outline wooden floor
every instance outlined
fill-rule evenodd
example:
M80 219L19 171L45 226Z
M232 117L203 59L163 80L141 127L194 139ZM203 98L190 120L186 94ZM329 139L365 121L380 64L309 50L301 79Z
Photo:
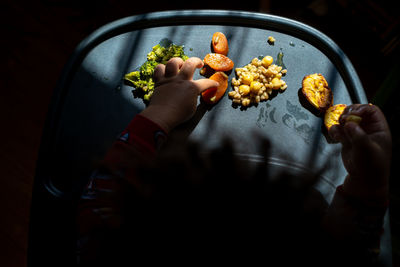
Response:
M350 58L357 70L363 82L369 99L373 98L385 77L384 72L377 75L376 70L370 67L371 62L384 62L389 58L382 50L385 44L390 42L383 37L377 37L376 42L371 40L384 24L395 27L388 34L398 34L398 18L380 6L374 6L366 11L353 6L349 9L351 13L346 16L365 16L370 21L368 10L373 10L382 16L371 22L377 25L363 24L362 20L353 26L358 28L351 30L355 35L350 34L349 27L345 27L345 22L333 18L331 7L327 2L334 2L337 8L346 14L344 10L349 7L342 4L350 1L310 1L311 5L302 6L298 4L284 5L277 1L247 1L234 7L227 1L202 1L198 3L155 1L149 2L158 4L136 7L135 1L101 0L94 1L68 0L19 1L3 0L1 4L1 17L4 21L1 25L3 35L1 42L2 53L0 103L0 121L2 125L0 132L0 164L1 168L0 187L0 209L2 213L0 221L0 266L25 266L27 245L30 202L38 149L48 106L51 99L52 91L67 59L80 40L97 28L106 23L122 17L151 11L182 8L220 8L270 12L274 14L286 16L303 21L318 28L334 39ZM398 216L392 225L395 245L394 255L396 260L399 254L398 245ZM399 196L393 188L391 205L397 207Z

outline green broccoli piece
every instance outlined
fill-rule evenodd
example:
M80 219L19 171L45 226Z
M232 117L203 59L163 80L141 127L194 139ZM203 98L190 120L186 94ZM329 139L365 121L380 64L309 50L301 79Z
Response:
M156 52L151 51L153 52L148 53L147 56L147 60L152 61L156 61L158 58L156 54L154 53Z
M183 50L185 46L180 46L172 44L171 43L168 47L164 47L158 44L152 47L152 51L147 54L147 60L139 69L139 71L135 71L125 75L123 80L129 81L136 89L140 89L145 93L143 97L144 101L149 101L153 93L155 84L152 77L156 66L161 63L166 64L171 58L175 57L179 57L185 60L189 57L185 55Z
M155 67L159 64L159 63L155 61L146 61L140 68L140 72L143 78L144 77L151 77L153 75Z
M134 83L136 81L140 80L140 73L139 71L135 71L130 73L129 73L124 76L124 80L131 82L129 83Z

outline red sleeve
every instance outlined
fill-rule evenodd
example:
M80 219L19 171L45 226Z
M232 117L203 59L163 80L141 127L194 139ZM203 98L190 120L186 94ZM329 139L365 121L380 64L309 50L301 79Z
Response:
M136 115L126 128L119 136L117 140L110 149L101 163L114 171L124 171L130 164L126 161L132 153L131 152L139 153L144 157L153 157L157 151L166 140L167 136L164 130L154 122L140 115Z
M78 208L78 212L77 221L79 234L78 241L78 259L81 263L95 261L98 256L99 251L105 251L98 247L105 243L103 237L104 233L113 229L118 229L123 222L123 218L119 200L123 194L126 194L126 181L130 186L137 187L140 183L136 180L134 163L144 159L152 159L167 137L165 131L158 125L152 121L140 115L136 115L126 128L119 136L107 153L100 165L98 169L93 172L83 193Z

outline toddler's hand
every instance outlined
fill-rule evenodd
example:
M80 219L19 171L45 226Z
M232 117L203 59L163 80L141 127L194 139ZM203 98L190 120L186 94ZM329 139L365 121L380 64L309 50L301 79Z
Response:
M193 80L194 71L198 68L202 68L204 64L200 58L193 57L184 61L180 58L173 58L168 61L166 65L161 64L157 65L154 73L155 89L151 99L149 105L141 114L157 123L168 132L178 125L191 118L195 114L199 94L203 91L212 87L218 86L218 82L208 79Z
M329 133L332 138L342 143L342 157L344 165L349 174L344 183L344 190L353 195L366 198L379 198L388 195L388 184L391 156L391 136L389 127L383 113L377 106L364 104L356 104L347 107L339 119L340 125L331 126ZM346 119L351 115L355 115L362 118L360 124Z

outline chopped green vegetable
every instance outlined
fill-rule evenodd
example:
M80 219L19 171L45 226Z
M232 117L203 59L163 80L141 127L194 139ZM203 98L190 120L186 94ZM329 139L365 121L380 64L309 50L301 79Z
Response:
M140 67L138 71L134 71L125 75L124 80L126 81L137 89L141 89L144 93L142 98L146 101L149 101L153 93L154 87L153 74L156 66L161 63L166 64L168 60L174 57L179 57L185 60L189 57L185 55L183 49L185 48L182 46L171 44L167 47L158 44L152 48L152 51L147 54L147 61Z

